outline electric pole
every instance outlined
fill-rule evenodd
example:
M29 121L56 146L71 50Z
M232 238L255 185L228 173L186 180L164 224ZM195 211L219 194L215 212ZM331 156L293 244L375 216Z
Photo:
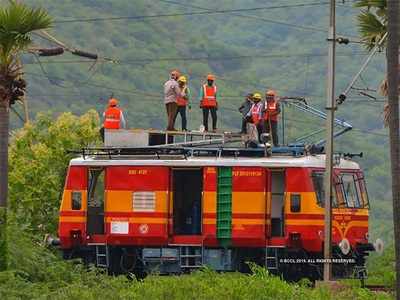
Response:
M391 162L392 191L394 230L396 267L396 298L400 300L400 215L400 160L399 141L400 137L399 132L399 50L399 16L400 12L398 0L388 0L387 4L388 22L387 62L388 84L389 119L390 152Z
M335 55L336 39L335 8L336 0L330 0L330 6L329 31L328 40L329 44L328 61L327 86L327 101L326 108L327 112L326 127L327 135L326 152L326 158L324 182L325 192L325 217L324 240L324 267L323 278L326 282L331 280L332 270L331 260L332 248L331 246L332 242L332 190L333 168L333 141L334 119L335 108L336 109L334 92L335 88Z

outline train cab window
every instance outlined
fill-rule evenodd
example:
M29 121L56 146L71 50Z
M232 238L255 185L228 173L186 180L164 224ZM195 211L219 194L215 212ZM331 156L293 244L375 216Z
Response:
M324 177L324 172L320 171L315 171L313 172L312 173L312 178L315 194L316 192L317 203L320 207L324 207L325 202L325 198ZM333 201L331 206L335 208L338 207L335 189L333 188L332 193Z
M81 210L82 204L82 193L79 191L73 191L71 195L71 199L72 201L71 206L72 210Z
M344 173L339 176L339 181L341 188L342 193L344 198L346 207L353 208L360 208L364 206L360 197L360 188L359 183L355 174L348 173Z
M300 212L301 210L301 195L299 194L291 194L290 197L290 211L293 212Z
M360 197L360 199L362 199L364 209L365 208L369 208L369 199L365 181L364 177L362 173L357 174L356 185L358 189Z
M89 204L92 206L98 207L103 205L104 199L104 173L102 168L98 168L100 169L91 169L89 173Z

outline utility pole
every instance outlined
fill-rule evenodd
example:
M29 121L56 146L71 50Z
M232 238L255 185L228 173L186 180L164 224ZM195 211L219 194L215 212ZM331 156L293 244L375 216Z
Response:
M333 168L333 142L334 120L335 109L336 109L334 92L335 88L335 55L336 39L335 8L336 0L331 0L330 3L329 34L328 39L329 43L328 62L327 87L327 101L326 108L327 112L326 127L327 135L326 152L326 162L325 167L326 167L324 179L325 195L325 217L324 240L324 267L323 278L325 282L331 281L332 269L331 261L332 247L331 248L332 240L332 190Z
M396 298L400 300L400 215L400 160L399 141L400 137L399 132L399 50L399 16L400 12L398 0L388 0L387 4L388 22L387 62L388 84L388 98L390 115L389 116L390 155L391 159L392 191L394 230L395 247L396 267Z

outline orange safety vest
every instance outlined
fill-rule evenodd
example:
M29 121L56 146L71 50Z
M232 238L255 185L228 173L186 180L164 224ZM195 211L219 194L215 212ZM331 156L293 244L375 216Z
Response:
M278 114L272 115L270 117L270 113L272 113L276 112L278 108L277 102L275 99L274 101L266 102L266 109L264 117L265 120L271 119L269 120L273 121L277 121L278 119Z
M183 97L180 94L177 98L177 105L181 107L186 106L187 106L188 102L188 100Z
M258 125L260 121L261 117L262 104L260 102L255 104L254 103L251 109L251 114L252 122L256 125Z
M103 125L105 129L119 129L120 127L121 114L121 110L117 107L108 107L106 111L105 112L105 118L104 123Z
M211 86L209 86L206 84L204 85L203 86L203 98L201 101L201 106L204 107L215 107L217 106L216 95L217 91L217 87L215 85Z

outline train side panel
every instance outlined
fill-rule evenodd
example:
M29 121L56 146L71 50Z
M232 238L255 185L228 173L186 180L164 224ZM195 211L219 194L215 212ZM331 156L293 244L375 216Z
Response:
M262 247L265 245L266 233L266 183L265 169L254 167L234 167L232 171L232 243L234 246L255 247Z
M160 245L167 243L168 238L169 190L169 169L166 167L148 167L109 166L106 172L106 202L105 210L106 232L108 242L113 244Z
M68 170L63 193L61 203L59 217L59 226L58 235L60 239L61 248L67 249L76 246L78 246L84 243L86 235L86 218L87 196L87 184L88 180L87 175L87 168L78 166L70 166Z

